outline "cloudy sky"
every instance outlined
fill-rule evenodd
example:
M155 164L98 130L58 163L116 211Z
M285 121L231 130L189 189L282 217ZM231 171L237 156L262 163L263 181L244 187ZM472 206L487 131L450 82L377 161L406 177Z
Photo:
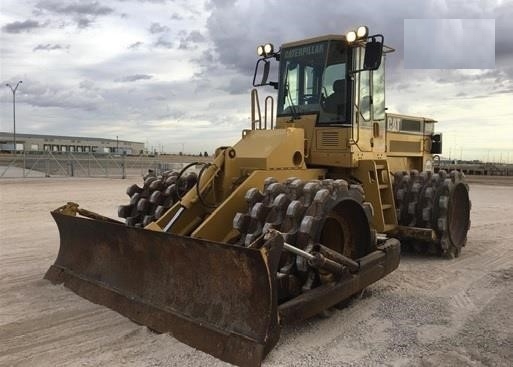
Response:
M255 46L265 42L281 43L329 33L343 33L357 25L367 24L373 32L384 33L386 43L398 50L387 58L387 104L389 111L432 117L439 121L438 130L444 133L444 154L451 157L513 161L513 20L513 0L317 0L266 0L262 1L200 0L2 0L0 4L1 55L0 131L12 132L12 94L5 84L24 80L16 95L17 132L115 138L145 142L150 146L169 152L179 152L184 144L186 152L213 151L217 146L233 144L239 139L241 130L249 126L251 82L256 59ZM405 37L405 19L487 19L495 22L495 69L455 69L458 65L444 64L448 69L416 69L407 64L416 41ZM478 50L489 44L473 38L472 48ZM261 89L260 100L268 93L274 93L273 89ZM431 47L436 48L438 43L431 40ZM444 32L446 42L452 37ZM435 26L432 32L443 32ZM419 39L419 52L424 43Z
M405 68L440 69L488 69L495 68L495 19L404 19L404 64Z

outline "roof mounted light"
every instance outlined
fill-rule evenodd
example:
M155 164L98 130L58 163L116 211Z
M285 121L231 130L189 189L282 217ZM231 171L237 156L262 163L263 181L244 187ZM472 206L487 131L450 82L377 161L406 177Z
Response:
M367 37L368 33L368 27L366 26L359 26L356 32L358 38L361 39L365 37Z
M274 47L271 43L266 43L266 44L258 46L257 48L257 52L258 56L265 57L275 56Z
M357 35L355 31L350 31L346 33L346 38L347 42L351 43L353 42L357 39Z
M346 35L346 40L348 43L352 43L358 40L364 41L367 37L369 33L369 30L367 26L360 26L355 30L357 31L353 30L347 32Z

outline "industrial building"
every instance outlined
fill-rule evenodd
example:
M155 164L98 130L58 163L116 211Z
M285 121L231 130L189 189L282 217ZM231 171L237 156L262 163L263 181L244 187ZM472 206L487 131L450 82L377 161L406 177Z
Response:
M16 151L37 152L49 151L52 152L74 152L111 153L135 155L140 154L144 152L144 143L123 140L99 138L49 135L27 134L16 134ZM13 150L14 138L12 133L0 132L0 151L9 152Z

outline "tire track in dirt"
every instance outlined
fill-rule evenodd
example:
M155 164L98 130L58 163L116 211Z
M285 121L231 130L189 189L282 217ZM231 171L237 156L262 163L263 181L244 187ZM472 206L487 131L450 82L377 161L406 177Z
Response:
M464 309L472 312L476 310L477 308L476 304L472 301L471 297L468 295L466 290L462 290L457 294L451 297L450 300L449 304L453 307L457 309Z
M78 341L84 339L98 339L99 333L102 329L110 329L127 323L127 320L114 314L109 310L95 305L84 310L63 310L42 316L2 325L0 333L0 355L10 355L8 362L13 363L20 360L52 351L57 347L61 349L73 345Z

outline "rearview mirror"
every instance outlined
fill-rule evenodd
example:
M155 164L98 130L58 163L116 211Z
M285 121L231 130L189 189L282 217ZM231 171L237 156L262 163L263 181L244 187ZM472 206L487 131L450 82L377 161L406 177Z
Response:
M253 80L253 86L256 87L262 86L269 85L277 89L278 83L276 82L268 82L268 79L270 71L270 66L271 62L266 58L262 58L257 61L255 68ZM260 80L259 82L256 80Z
M374 70L378 69L381 63L383 51L383 43L376 40L372 38L372 41L368 42L365 47L365 52L363 69L367 70Z
M262 77L261 84L265 84L267 83L270 67L270 62L267 60L265 60L263 72Z
M262 58L257 61L257 62L254 73L253 82L253 86L255 87L260 86L267 85L268 75L269 77L270 65L270 61L267 60L263 58ZM257 82L257 77L260 73L260 82ZM261 65L263 62L263 66Z

